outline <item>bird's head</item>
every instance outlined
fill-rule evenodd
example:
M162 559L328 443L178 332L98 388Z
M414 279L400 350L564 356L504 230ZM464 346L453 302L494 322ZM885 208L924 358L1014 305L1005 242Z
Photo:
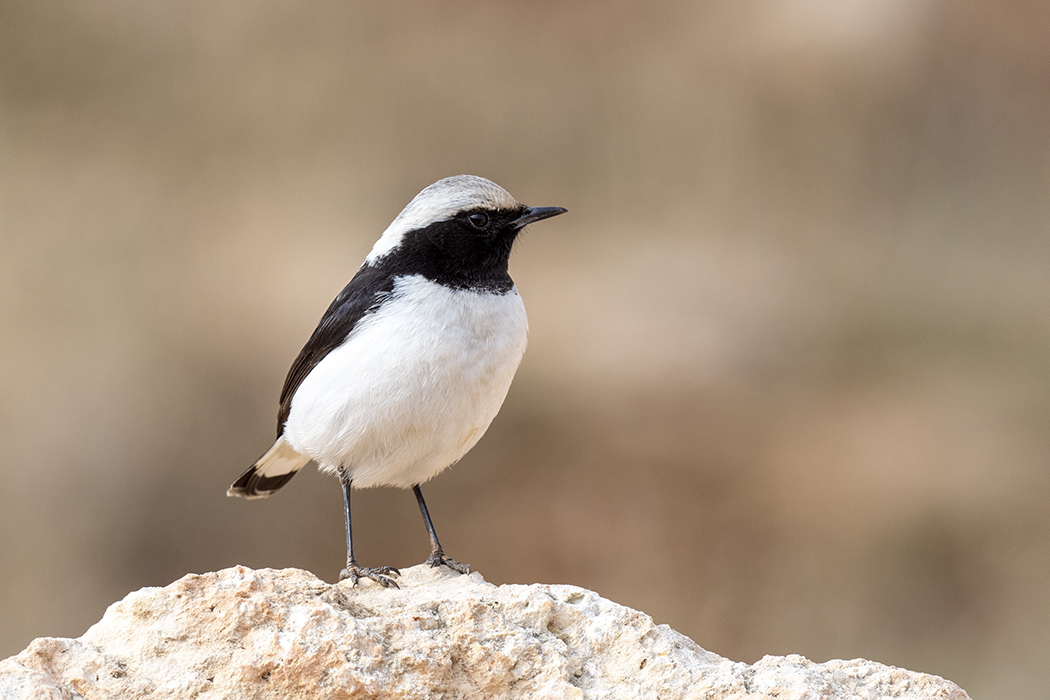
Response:
M562 207L529 207L518 202L503 188L487 179L470 175L459 175L442 179L421 191L400 213L381 236L366 259L366 265L393 265L399 269L411 270L412 266L445 268L448 273L469 277L501 271L505 275L512 245L518 234L526 225L566 212Z

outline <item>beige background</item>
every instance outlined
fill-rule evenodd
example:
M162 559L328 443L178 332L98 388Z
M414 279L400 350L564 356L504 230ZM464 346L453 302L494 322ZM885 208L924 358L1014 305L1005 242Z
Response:
M491 177L528 204L568 206L570 214L529 230L511 263L533 323L530 348L501 415L473 453L426 488L446 549L496 582L572 582L654 615L714 651L741 661L796 651L818 660L860 656L947 676L980 698L1035 697L1050 683L1050 70L1050 4L1009 0L832 0L685 2L52 2L0 0L0 657L15 653L37 635L77 636L127 591L234 564L306 568L333 581L343 558L339 488L311 469L267 502L225 499L225 487L270 444L283 374L322 313L392 217L425 184L462 171ZM357 496L355 523L364 564L412 565L427 556L426 536L410 492L376 489Z

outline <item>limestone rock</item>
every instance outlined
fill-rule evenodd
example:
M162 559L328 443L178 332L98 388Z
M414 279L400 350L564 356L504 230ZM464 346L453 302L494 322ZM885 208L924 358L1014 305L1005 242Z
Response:
M401 590L383 589L373 584L329 584L302 570L254 570L238 567L201 575L189 575L164 588L145 588L109 607L102 619L78 639L40 638L18 655L0 662L0 698L134 699L139 698L464 698L626 698L814 698L932 698L968 700L967 694L948 680L861 660L813 663L800 656L767 657L752 666L723 659L640 612L615 604L588 590L566 585L491 585L476 573L466 576L418 565L403 572Z

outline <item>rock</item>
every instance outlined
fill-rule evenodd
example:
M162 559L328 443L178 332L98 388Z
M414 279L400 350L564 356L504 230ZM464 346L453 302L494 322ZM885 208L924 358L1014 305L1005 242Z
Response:
M964 691L945 679L861 660L814 663L799 656L767 657L752 666L730 661L704 650L689 639L640 612L615 604L588 590L566 585L491 585L476 573L466 576L418 565L402 572L401 590L383 589L371 583L332 585L302 570L252 570L242 567L185 577L164 588L144 588L112 606L80 639L40 638L20 654L0 662L0 698L276 698L558 698L912 698L969 699Z

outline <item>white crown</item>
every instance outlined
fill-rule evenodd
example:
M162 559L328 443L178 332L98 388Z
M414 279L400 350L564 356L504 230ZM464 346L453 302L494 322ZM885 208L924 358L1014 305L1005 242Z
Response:
M397 247L405 233L438 222L450 219L462 211L475 208L498 209L515 209L521 206L506 190L488 179L471 175L459 175L442 179L427 187L417 194L386 229L365 260L366 264L372 263Z

